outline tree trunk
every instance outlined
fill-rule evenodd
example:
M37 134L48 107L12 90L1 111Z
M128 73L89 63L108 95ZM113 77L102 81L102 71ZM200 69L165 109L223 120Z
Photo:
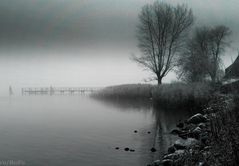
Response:
M158 77L158 85L161 85L162 83L162 77Z
M215 84L216 82L216 76L214 75L212 76L211 77L212 83Z

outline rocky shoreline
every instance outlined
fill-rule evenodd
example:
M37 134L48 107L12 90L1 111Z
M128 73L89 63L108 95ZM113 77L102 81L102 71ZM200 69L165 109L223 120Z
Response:
M178 123L176 128L171 131L171 134L177 135L179 137L174 144L168 147L168 151L162 158L162 160L157 160L152 163L146 166L176 166L187 165L204 166L209 165L207 162L212 155L211 149L213 145L211 138L213 128L215 120L215 118L219 117L221 113L228 110L232 102L231 97L223 95L218 95L210 102L208 107L202 111L204 113L198 113L189 118L183 122Z

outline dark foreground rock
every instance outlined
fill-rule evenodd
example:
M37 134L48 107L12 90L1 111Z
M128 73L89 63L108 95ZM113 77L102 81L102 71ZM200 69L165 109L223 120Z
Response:
M200 142L197 140L193 138L187 138L186 140L180 139L179 139L176 141L175 142L173 146L177 149L187 149L192 147L196 145L200 145Z
M164 161L165 159L176 160L184 155L185 151L186 150L176 150L174 153L168 154L163 157Z
M194 153L199 153L206 145L205 143L201 141L201 137L200 136L204 134L207 130L206 124L202 123L201 119L199 123L199 119L197 122L198 124L195 124L187 123L179 126L184 126L181 128L172 130L171 134L175 134L179 136L185 135L185 139L178 137L180 138L173 143L168 149L168 153L163 156L161 160L157 160L150 164L148 165L151 166L174 166L181 165L183 159L184 161L185 156L188 156ZM194 135L199 135L199 137L195 139ZM204 127L203 128L199 127L199 124Z
M148 165L150 166L171 166L184 165L183 162L185 162L185 158L188 158L188 156L192 156L194 154L201 154L205 156L207 155L208 148L207 144L208 136L209 125L208 122L209 121L208 117L199 113L198 113L186 120L185 123L180 122L177 126L178 128L172 130L170 134L178 135L179 139L175 141L173 145L171 145L168 149L168 153L163 156L161 160L157 160L151 164ZM200 161L197 165L203 165L204 161Z
M188 119L186 122L186 123L190 124L190 123L194 124L198 124L204 122L205 122L209 119L206 118L206 116L204 116L200 113L196 114Z

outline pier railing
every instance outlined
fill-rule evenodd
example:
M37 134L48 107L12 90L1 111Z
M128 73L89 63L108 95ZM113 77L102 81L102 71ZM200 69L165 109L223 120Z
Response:
M22 95L63 95L68 94L72 95L77 94L87 94L95 92L101 89L102 88L96 87L24 87L26 88L22 88Z

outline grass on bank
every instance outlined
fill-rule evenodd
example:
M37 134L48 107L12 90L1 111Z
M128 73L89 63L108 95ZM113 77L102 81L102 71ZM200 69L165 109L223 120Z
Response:
M153 98L154 102L160 105L164 105L168 107L174 107L184 106L182 107L189 106L187 107L196 106L201 106L206 104L210 99L212 95L213 90L212 86L208 83L192 83L188 84L184 83L174 83L172 84L165 84L158 86L154 87L153 92L152 90Z
M97 93L92 96L97 97L111 99L148 99L152 97L151 91L153 86L148 84L126 84L124 85L112 86L104 88Z
M209 129L208 127L209 137L204 148L194 152L195 153L190 153L187 151L186 155L179 160L178 165L183 165L187 166L198 165L199 162L204 163L201 165L210 166L235 166L239 165L239 105L239 96L237 95L226 94L223 95L219 93L215 94L209 103L208 107L204 111L208 116L209 120Z
M199 105L202 105L209 101L212 93L212 88L209 83L194 83L190 84L182 83L172 83L170 84L155 85L145 84L132 84L122 85L107 87L103 89L96 94L94 94L94 98L95 97L110 99L153 99L154 103L164 106L171 107Z
M235 165L239 165L239 110L239 96L237 95L233 95L233 102L229 101L231 97L228 95L223 98L230 98L226 100L224 99L215 99L213 103L217 103L213 106L216 113L214 114L210 117L211 131L210 141L211 147L210 156L208 160L208 164L211 165L228 165L232 166ZM220 107L217 106L222 106Z

